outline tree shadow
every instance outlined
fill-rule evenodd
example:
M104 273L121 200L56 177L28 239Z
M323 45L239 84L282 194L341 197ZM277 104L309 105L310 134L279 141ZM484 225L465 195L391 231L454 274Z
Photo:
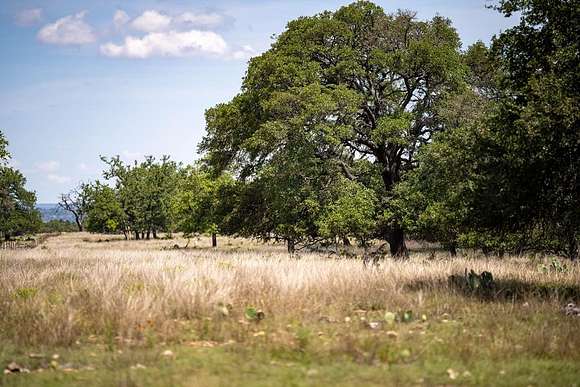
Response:
M450 276L449 280L415 280L405 285L405 289L413 291L424 290L422 291L445 290L467 297L489 302L498 301L521 301L529 299L551 300L555 300L561 303L573 302L577 303L580 302L580 285L566 285L554 283L535 283L523 281L515 279L497 279L493 281L493 285L488 288L472 288L467 284L456 280Z

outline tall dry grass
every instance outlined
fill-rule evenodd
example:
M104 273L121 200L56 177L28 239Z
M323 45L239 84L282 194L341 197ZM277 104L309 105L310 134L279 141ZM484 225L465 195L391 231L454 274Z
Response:
M378 268L365 268L360 260L330 258L321 254L303 254L299 259L288 257L283 246L258 244L242 240L220 240L221 247L216 250L209 249L209 240L199 239L192 242L189 249L170 249L174 244L185 245L185 240L126 241L85 234L70 234L49 239L43 246L30 250L0 252L0 339L27 345L67 345L92 335L138 343L146 340L148 334L158 335L164 340L180 340L193 323L197 330L210 319L220 326L225 304L230 307L227 318L234 325L238 324L248 306L262 309L268 317L281 323L289 321L317 322L322 318L340 320L358 311L410 310L427 311L431 314L465 312L466 306L488 308L491 313L510 313L516 303L531 305L544 312L558 314L562 305L579 294L580 268L572 264L566 273L545 273L537 268L539 263L528 258L491 259L468 257L449 259L442 255L433 257L426 253L414 253L409 261L384 260ZM447 279L450 274L463 273L466 268L492 272L499 286L493 300L482 300L462 294L448 285ZM223 326L214 330L214 338L240 337L242 331L225 334Z

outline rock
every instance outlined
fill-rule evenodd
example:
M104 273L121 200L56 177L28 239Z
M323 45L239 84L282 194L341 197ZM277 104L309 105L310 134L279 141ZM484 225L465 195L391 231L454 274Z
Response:
M368 327L371 329L375 330L380 328L380 323L378 322L368 322Z
M568 316L580 316L580 307L577 307L576 304L572 303L568 303L563 309L563 312Z
M10 362L4 371L5 374L14 373L28 373L31 372L27 369L22 367L15 362Z
M170 350L165 350L161 355L165 357L173 357L174 355L174 353Z
M221 305L223 306L218 306L218 312L224 317L230 316L229 315L229 309L225 306Z
M318 370L314 369L309 369L306 374L306 375L310 377L314 376L318 374Z
M319 322L330 323L336 323L337 321L336 319L328 316L320 316L319 321Z
M451 380L455 380L458 376L458 372L450 368L446 371Z
M396 338L398 337L398 333L394 331L387 331L386 333L387 337L392 338Z

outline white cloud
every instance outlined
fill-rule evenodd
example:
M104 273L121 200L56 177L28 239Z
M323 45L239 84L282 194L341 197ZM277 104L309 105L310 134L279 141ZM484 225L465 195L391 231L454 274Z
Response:
M77 165L79 166L77 166L79 170L83 171L87 171L89 168L87 164L83 162L82 162Z
M32 9L26 9L21 11L16 15L15 20L18 25L24 26L28 26L33 25L41 21L43 12L41 8L36 8Z
M224 56L228 54L228 46L224 39L218 34L214 32L208 31L191 30L191 31L180 32L172 31L166 32L150 33L141 38L130 36L126 37L124 43L120 45L112 43L108 43L101 46L101 54L111 57L144 58L155 56L170 56L179 57L193 55L209 55Z
M48 160L50 161L39 162L41 163L36 163L35 165L38 170L42 172L54 172L60 169L60 162L53 160Z
M56 174L48 174L47 177L48 180L55 183L62 184L70 182L72 180L71 177L67 176L64 176Z
M74 15L70 15L62 18L51 24L44 26L38 33L38 39L43 42L52 44L71 45L80 45L94 42L96 39L91 26L84 22L85 10Z
M201 13L185 12L177 17L176 20L179 24L180 23L187 25L191 27L203 28L207 28L209 29L217 27L224 23L224 16L218 13L213 12L209 13Z
M256 55L256 50L252 47L249 45L244 45L240 49L233 51L232 55L230 56L234 59L241 60L252 58L251 57Z
M122 10L118 10L114 13L113 20L115 27L119 28L129 22L130 18L126 12Z
M154 10L149 10L144 12L131 23L132 27L140 31L149 32L155 32L162 31L168 29L172 21L171 17Z

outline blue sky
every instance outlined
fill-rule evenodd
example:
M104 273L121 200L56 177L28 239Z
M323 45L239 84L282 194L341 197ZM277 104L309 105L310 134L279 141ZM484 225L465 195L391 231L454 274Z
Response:
M120 155L127 161L147 155L171 155L173 159L189 163L195 160L197 144L204 134L204 110L215 104L229 99L238 92L248 58L266 50L271 42L271 36L282 31L288 21L302 15L312 15L326 9L336 9L348 1L301 0L289 1L220 0L212 1L148 0L144 1L72 0L31 1L26 0L2 0L0 11L0 47L3 54L0 63L0 128L9 140L13 163L27 176L29 189L36 190L40 203L55 202L59 194L69 190L81 181L89 181L99 177L102 169L99 155ZM460 34L465 47L478 40L489 42L492 36L514 24L516 20L506 19L494 11L485 8L486 0L461 0L401 1L376 1L390 13L400 8L416 10L421 20L439 14L450 18Z

